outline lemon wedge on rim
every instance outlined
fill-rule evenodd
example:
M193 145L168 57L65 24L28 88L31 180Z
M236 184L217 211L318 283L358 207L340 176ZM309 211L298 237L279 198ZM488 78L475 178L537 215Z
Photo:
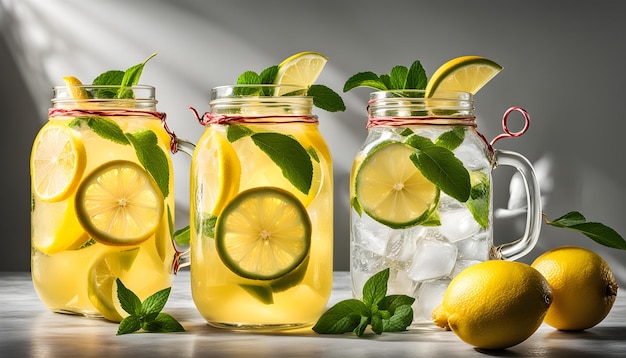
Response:
M66 76L62 78L71 93L73 99L88 99L89 97L86 90L82 87L83 85L81 81L77 78L73 76Z
M278 73L276 77L275 84L289 85L307 88L314 84L320 75L328 60L328 58L320 53L308 51L295 54L286 59L278 65ZM278 96L284 94L279 87L274 94Z
M480 56L463 56L452 59L440 66L433 74L428 82L425 92L427 97L433 97L437 91L446 90L451 90L468 92L475 95L481 88L502 70L502 66L491 60Z

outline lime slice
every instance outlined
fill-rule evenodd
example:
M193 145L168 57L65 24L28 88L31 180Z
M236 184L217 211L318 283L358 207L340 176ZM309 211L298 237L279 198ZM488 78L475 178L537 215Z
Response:
M88 99L89 97L86 90L82 87L83 85L81 81L77 78L73 76L64 76L63 80L68 88L74 99Z
M79 220L85 229L96 241L109 245L131 245L140 243L150 237L156 230L163 216L163 197L155 182L143 168L134 162L120 160L107 163L97 168L87 176L78 188L76 199L76 209Z
M91 302L106 319L115 322L119 322L123 319L122 315L125 314L119 303L117 296L117 290L116 279L122 277L131 267L138 253L139 248L118 252L109 252L99 257L88 271L88 296Z
M311 242L311 222L304 206L290 193L282 189L271 187L260 187L243 191L227 205L218 220L216 226L215 244L218 254L226 266L236 274L242 277L258 280L272 280L285 275L297 268L309 254Z
M433 97L435 92L443 90L452 90L468 92L474 94L478 92L482 87L502 70L502 66L489 59L478 56L463 56L451 60L445 63L436 70L429 81L426 88L426 97Z
M410 159L410 155L415 152L414 148L403 143L389 142L380 145L364 159L361 165L357 170L355 181L355 194L363 210L371 217L377 221L391 228L398 229L414 226L426 220L437 205L439 198L439 189L427 179L423 175Z
M47 124L39 133L35 139L31 155L31 172L34 195L43 201L50 202L62 201L70 196L81 179L86 163L85 149L81 140L77 138L73 131L64 125Z
M217 216L228 202L236 195L239 190L239 186L241 174L241 166L240 161L236 152L232 145L221 133L213 131L206 140L199 144L200 150L196 150L195 159L192 163L192 172L198 172L202 179L203 207L202 211Z
M281 63L280 62L278 72L275 83L278 84L298 86L307 88L314 84L321 73L328 59L326 56L316 52L303 52L292 55ZM282 95L279 87L275 95Z

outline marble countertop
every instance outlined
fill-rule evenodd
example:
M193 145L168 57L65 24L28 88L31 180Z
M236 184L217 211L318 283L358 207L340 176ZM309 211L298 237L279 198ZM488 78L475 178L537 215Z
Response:
M451 332L444 331L434 326L415 327L405 332L376 335L369 331L361 338L351 335L319 335L308 329L293 332L253 333L232 332L213 328L207 325L194 307L190 292L188 271L182 271L175 278L171 296L164 310L182 323L187 332L170 334L138 333L116 336L117 324L103 320L53 313L47 310L39 300L33 288L29 272L16 273L0 272L0 357L193 357L197 356L218 357L361 357L462 357L485 356L528 357L624 357L626 353L626 298L620 294L609 316L599 325L583 332L560 332L544 324L527 341L503 351L482 352L461 341ZM336 272L333 292L329 305L350 297L348 272Z

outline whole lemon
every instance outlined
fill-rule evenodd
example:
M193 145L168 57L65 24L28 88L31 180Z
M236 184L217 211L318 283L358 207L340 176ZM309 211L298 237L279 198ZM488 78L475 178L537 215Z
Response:
M538 257L531 266L538 270L547 280L553 292L553 302L544 320L549 325L560 330L583 330L594 326L602 321L608 314L616 300L618 284L607 262L598 254L588 249L572 246L563 246L548 251Z
M433 311L433 320L436 325L451 330L463 341L482 349L503 349L521 343L533 334L540 326L551 302L551 291L547 281L540 273L529 265L519 262L492 260L474 265L464 270L451 281L444 295L442 304Z

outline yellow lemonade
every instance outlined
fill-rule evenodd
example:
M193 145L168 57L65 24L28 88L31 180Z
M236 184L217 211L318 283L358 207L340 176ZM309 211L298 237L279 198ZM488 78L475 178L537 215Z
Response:
M154 109L154 99L142 101L138 99L112 100L79 100L66 99L56 101L47 123L43 126L35 140L31 157L32 208L31 213L31 241L32 245L31 268L34 286L42 302L52 311L102 317L114 321L120 321L125 314L119 305L116 292L116 277L143 300L158 290L171 286L172 266L176 250L172 240L174 205L172 165L168 153L170 139Z
M312 325L323 312L332 288L333 240L333 182L330 152L318 129L317 118L311 115L311 99L307 97L291 97L287 100L276 97L239 98L221 104L216 101L211 102L213 119L196 145L191 167L191 268L192 296L199 311L208 323L217 327L235 329L281 329Z

